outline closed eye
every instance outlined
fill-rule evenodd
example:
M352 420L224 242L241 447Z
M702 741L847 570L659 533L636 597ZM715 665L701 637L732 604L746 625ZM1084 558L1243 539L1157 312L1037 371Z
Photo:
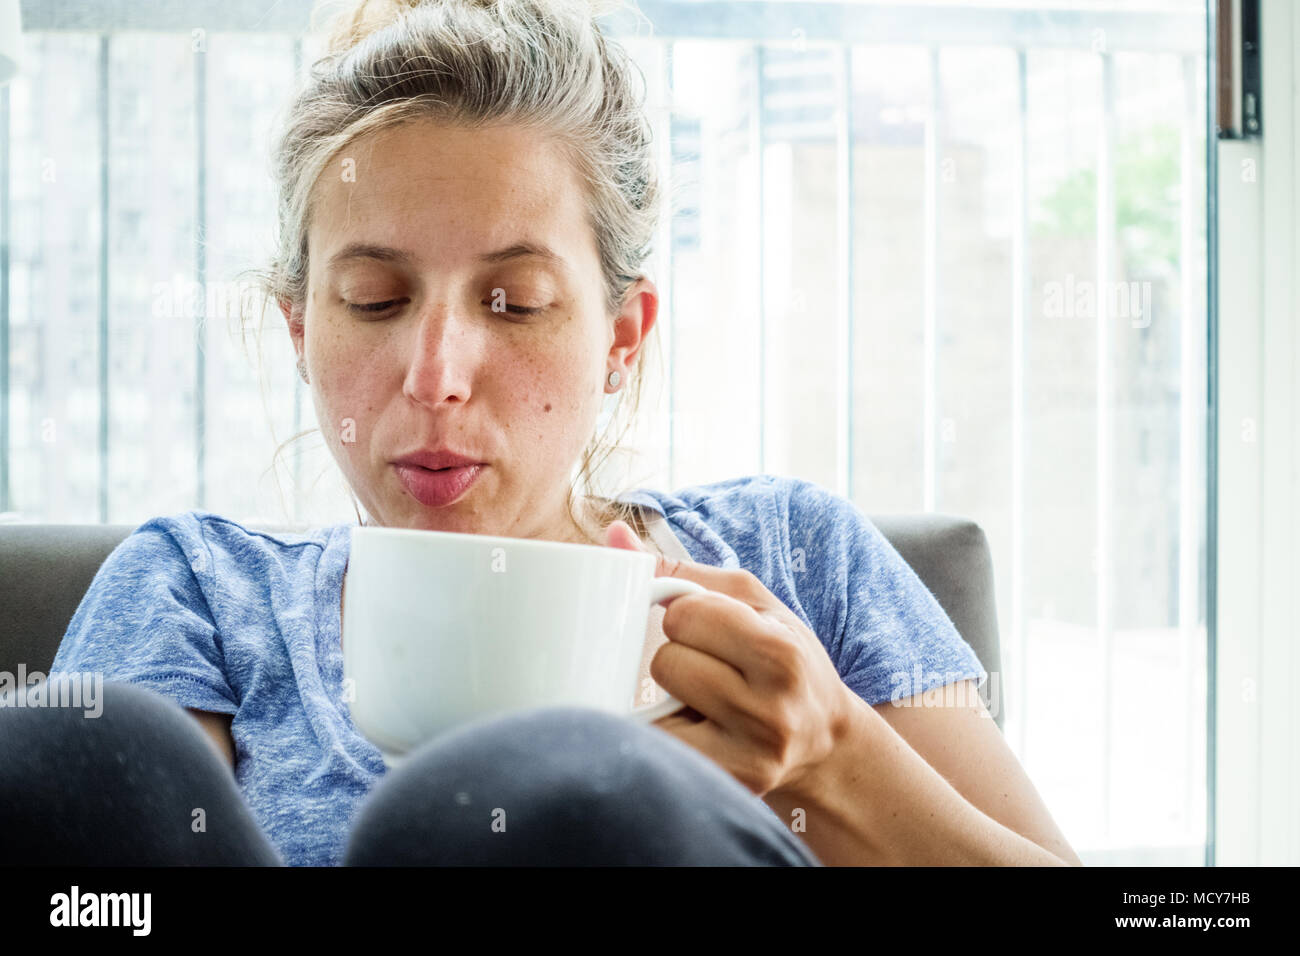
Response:
M366 313L378 313L386 311L390 308L407 300L400 299L374 303L352 303L348 304L348 308L354 311Z
M504 312L522 316L529 316L538 314L546 311L546 307L526 307L509 304L502 298L493 296L493 298L483 301L483 305L487 306L490 311L496 314L500 314Z
M371 303L349 303L348 308L356 312L369 313L382 313L409 300L403 299ZM523 315L532 315L545 311L538 307L524 307L507 304L505 307L506 311Z

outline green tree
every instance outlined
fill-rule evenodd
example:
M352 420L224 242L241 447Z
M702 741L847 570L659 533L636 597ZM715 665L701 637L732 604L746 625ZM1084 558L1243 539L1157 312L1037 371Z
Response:
M1125 274L1149 276L1177 268L1180 251L1180 137L1177 127L1156 124L1115 145L1116 222ZM1062 180L1037 208L1032 231L1038 237L1088 237L1096 234L1096 166L1075 171Z

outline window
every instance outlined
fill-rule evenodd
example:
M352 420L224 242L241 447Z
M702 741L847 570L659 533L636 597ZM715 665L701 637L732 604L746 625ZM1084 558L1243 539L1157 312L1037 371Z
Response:
M936 16L927 3L644 2L654 34L622 14L607 22L642 67L674 217L664 222L649 271L661 289L661 353L630 468L610 483L676 487L762 471L807 477L851 498L867 513L943 511L977 519L993 547L1008 699L1007 737L1085 862L1199 864L1205 860L1206 428L1206 6L1200 1L971 3ZM216 1L155 5L26 5L28 65L0 104L7 141L7 403L0 508L21 520L128 523L193 506L269 522L350 520L351 503L321 441L296 442L271 471L276 445L314 423L279 313L268 314L262 368L253 368L224 310L202 317L213 291L268 255L273 203L265 163L276 112L318 47L306 36L309 0L284 0L255 19Z

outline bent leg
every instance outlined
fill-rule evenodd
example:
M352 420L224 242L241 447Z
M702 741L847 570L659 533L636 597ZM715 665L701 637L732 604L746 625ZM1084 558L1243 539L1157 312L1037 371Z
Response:
M0 865L164 866L169 865L282 865L282 860L254 819L228 767L224 765L193 718L171 699L137 685L109 682L102 685L102 713L91 717L84 709L61 706L16 707L16 695L6 695L0 708L0 821L5 835L0 844Z
M364 801L352 823L344 865L821 865L813 853L751 792L710 759L660 729L588 708L547 706L474 722L425 744L387 774Z

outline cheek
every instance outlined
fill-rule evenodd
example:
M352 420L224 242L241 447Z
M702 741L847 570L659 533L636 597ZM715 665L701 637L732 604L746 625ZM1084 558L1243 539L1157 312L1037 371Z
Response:
M553 440L561 436L570 444L590 426L589 418L599 411L593 411L591 377L589 371L577 367L570 357L560 357L553 362L536 365L531 373L529 387L519 393L527 395L524 408L519 410L520 415Z
M365 413L351 396L340 392L337 386L328 381L322 381L315 389L315 403L318 425L328 442L343 456L354 456L362 446L361 437L370 431Z
M334 355L320 363L320 370L312 383L315 406L320 429L332 431L332 440L345 455L362 455L373 430L378 410L379 368L374 363L349 361Z
M530 388L520 394L527 395L523 402L524 407L517 410L518 417L533 424L539 429L551 435L575 427L584 410L578 396L576 383L553 376L539 376Z

